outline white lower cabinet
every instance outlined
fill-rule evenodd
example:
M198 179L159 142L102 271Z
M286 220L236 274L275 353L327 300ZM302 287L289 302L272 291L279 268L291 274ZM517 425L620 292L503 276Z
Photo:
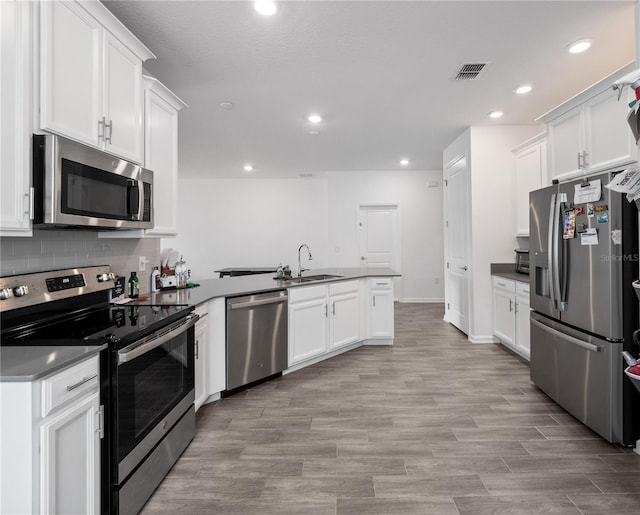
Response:
M97 432L97 418L100 408L99 393L97 391L72 404L70 408L56 415L46 418L40 429L40 514L87 514L100 512L100 441Z
M327 285L316 285L318 286L300 287L289 290L288 327L288 364L291 366L326 353L328 348L327 335L328 312L327 299Z
M209 334L209 330L207 304L205 303L197 306L195 311L200 317L196 323L195 328L194 357L195 408L196 412L202 406L208 397L207 384L207 366Z
M361 340L360 327L360 305L359 280L354 280L313 286L293 288L289 290L289 347L288 360L289 366L294 365Z
M394 301L393 278L367 278L368 302L366 320L367 318L367 337L374 339L393 339L394 335Z
M0 513L24 514L33 513L100 514L100 450L104 427L104 418L99 396L99 361L96 355L82 362L44 378L29 382L0 382L0 429L2 433L0 469Z
M529 328L529 284L496 276L493 276L493 333L501 342L527 359L530 355Z

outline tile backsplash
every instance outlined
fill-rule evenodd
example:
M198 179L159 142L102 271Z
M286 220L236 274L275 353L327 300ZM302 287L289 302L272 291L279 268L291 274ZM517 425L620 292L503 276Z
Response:
M149 262L145 272L139 272L141 292L149 291L148 277L154 265L160 265L160 239L155 238L139 239L99 239L97 232L78 230L33 230L33 237L28 238L18 237L0 237L0 276L86 266L108 264L116 274L128 276L132 270L138 271L138 256L145 256Z

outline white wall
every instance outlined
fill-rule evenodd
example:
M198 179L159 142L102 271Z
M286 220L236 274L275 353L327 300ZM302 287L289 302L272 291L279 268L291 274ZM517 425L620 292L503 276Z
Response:
M276 266L280 263L289 264L294 272L297 265L297 248L307 242L313 254L313 261L307 264L313 269L334 266L360 266L357 233L357 207L359 203L397 203L399 207L402 249L403 301L443 301L443 284L442 184L440 171L426 172L389 172L345 172L327 173L325 177L309 179L207 179L179 178L178 237L162 239L162 248L174 248L183 253L195 281L215 277L214 270L233 266L244 267ZM437 187L427 188L428 181L437 181Z
M360 266L357 217L359 204L398 204L401 248L401 266L399 271L402 275L401 300L409 302L413 301L442 302L444 298L443 271L443 196L441 171L392 171L388 172L327 172L329 211L329 266ZM430 181L437 183L437 187L427 187Z
M294 272L297 265L297 249L303 243L308 243L313 255L312 268L327 267L327 185L324 179L198 179L180 178L179 183L178 216L178 237L162 239L162 248L175 248L183 254L194 280L217 277L213 270L229 267L263 267L289 264Z
M473 322L469 336L472 341L492 341L492 289L490 273L490 263L514 262L514 250L518 245L516 237L516 207L515 203L516 185L515 156L510 150L540 132L540 126L506 126L486 127L471 127L471 178L472 198L471 243L473 251L472 266L474 272L472 294L470 301L473 306Z

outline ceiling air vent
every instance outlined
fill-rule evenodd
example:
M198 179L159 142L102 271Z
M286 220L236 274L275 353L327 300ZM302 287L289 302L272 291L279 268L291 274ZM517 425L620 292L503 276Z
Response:
M454 80L458 81L475 80L488 63L467 63L462 65L457 74Z

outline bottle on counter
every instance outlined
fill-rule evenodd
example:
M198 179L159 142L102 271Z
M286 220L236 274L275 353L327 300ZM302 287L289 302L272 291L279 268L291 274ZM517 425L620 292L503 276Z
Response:
M152 292L156 292L160 290L159 280L160 276L160 272L158 267L154 266L151 274L150 281L150 291Z
M139 295L139 280L135 271L132 271L128 283L128 294L130 298L137 298Z

